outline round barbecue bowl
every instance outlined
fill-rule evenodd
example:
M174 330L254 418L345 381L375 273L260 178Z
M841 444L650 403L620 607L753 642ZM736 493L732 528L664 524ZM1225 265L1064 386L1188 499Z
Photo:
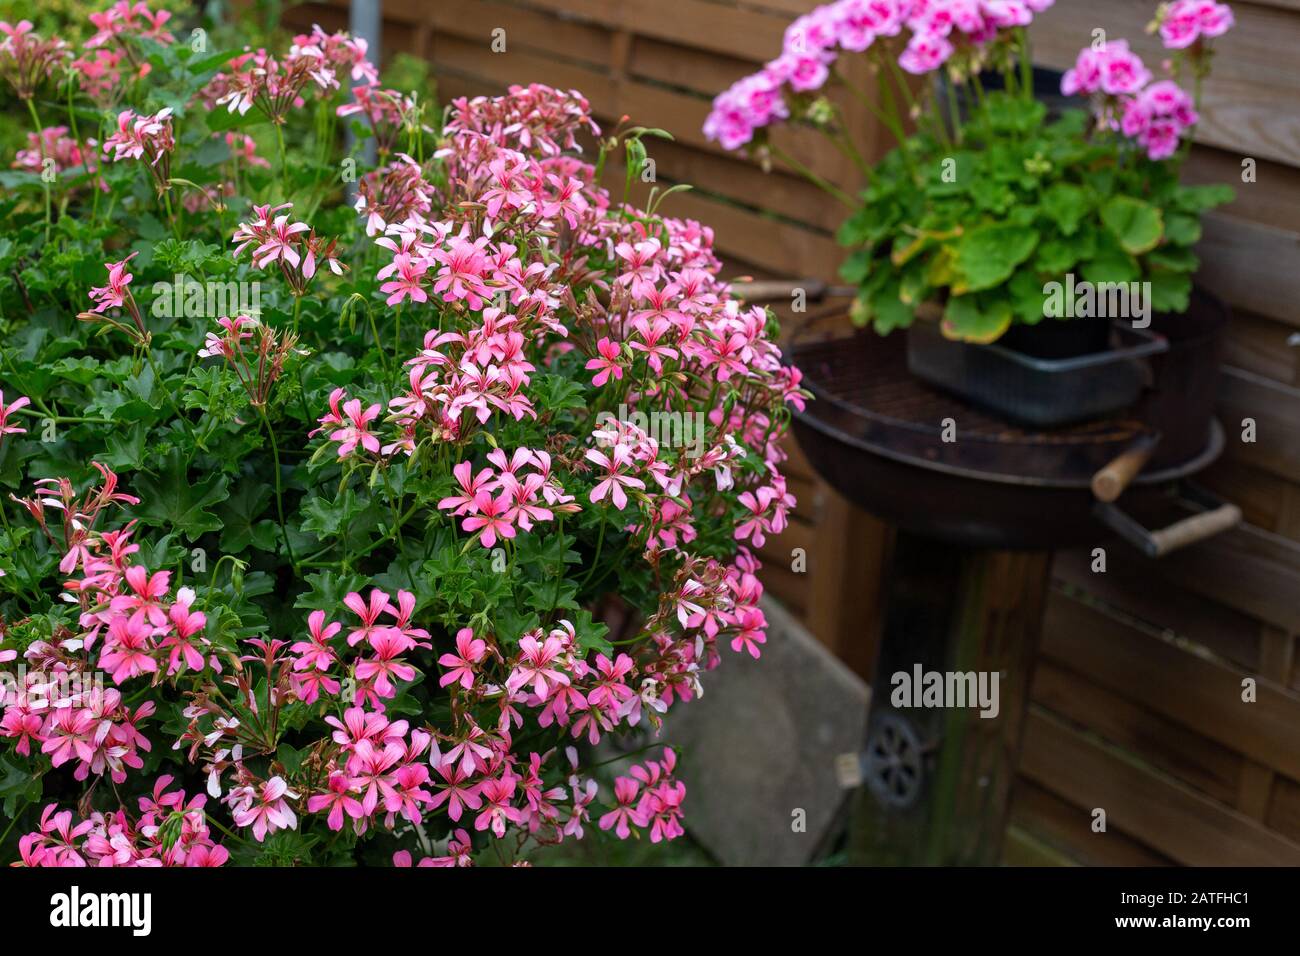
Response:
M800 446L819 475L849 500L883 520L900 528L963 546L1017 550L1047 550L1085 545L1108 535L1093 515L1094 499L1088 479L1057 483L1024 481L907 459L880 447L872 447L805 413L795 416L794 431ZM1124 495L1124 506L1139 513L1167 500L1176 481L1209 465L1223 449L1223 433L1217 422L1212 424L1203 453L1181 466L1137 477Z
M803 384L815 395L805 411L795 415L794 432L811 465L830 485L854 503L897 527L963 546L1019 550L1056 549L1083 545L1106 538L1108 530L1094 517L1093 475L1139 441L1159 434L1152 424L1128 413L1065 428L1038 430L1010 425L920 382L907 372L903 335L880 336L868 331L845 336L841 326L828 333L814 325L795 337L788 350L789 359L803 371ZM1171 498L1179 480L1209 465L1223 449L1223 431L1211 418L1194 453L1177 462L1160 461L1132 481L1120 500L1125 509L1141 514Z

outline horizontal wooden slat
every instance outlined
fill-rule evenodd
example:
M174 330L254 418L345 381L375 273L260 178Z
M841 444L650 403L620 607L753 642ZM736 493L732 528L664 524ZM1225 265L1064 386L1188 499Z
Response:
M1196 248L1202 263L1196 279L1231 304L1294 326L1300 325L1300 233L1262 224L1211 211L1203 217L1203 238Z
M1044 655L1035 669L1032 693L1034 702L1077 725L1084 726L1221 802L1230 803L1236 798L1243 762L1240 754L1201 735L1196 729L1161 715L1158 708L1150 708L1145 696L1136 700L1126 696L1124 689L1112 690L1089 671L1085 660L1064 661L1052 655ZM1084 670L1071 669L1082 663Z
M1300 170L1294 166L1253 156L1255 181L1242 182L1244 156L1240 150L1220 149L1206 145L1197 144L1183 169L1183 181L1192 184L1226 184L1233 187L1236 196L1232 202L1216 209L1220 213L1293 231L1300 222Z
M567 89L576 89L588 97L594 112L607 123L627 114L638 124L666 128L678 141L722 155L730 155L706 138L701 130L711 104L706 99L605 74L591 66L562 61L525 50L494 55L478 44L454 36L436 35L432 42L432 61L437 74L450 73L499 88L515 83L541 82ZM819 174L841 183L851 177L847 162L828 149L813 130L782 128L774 131L772 141L776 146Z
M1143 844L1109 821L1106 832L1098 833L1091 830L1091 815L1030 780L1020 776L1013 789L1010 816L1012 824L1084 865L1097 866L1170 866L1172 861Z
M737 57L713 53L703 54L683 49L681 46L641 36L635 36L630 47L627 71L630 75L697 92L711 99L742 77L753 72L756 64Z
M670 8L661 0L617 0L608 4L586 0L526 0L529 6L578 16L614 29L621 29L677 43L683 46L732 56L745 57L757 63L775 58L780 53L783 33L789 19L780 15L701 0L672 0Z
M1295 600L1300 591L1300 544L1245 524L1235 529L1152 562L1153 573L1264 621L1290 631L1300 630L1300 601Z
M480 44L483 56L510 56L512 51L525 50L546 52L567 60L591 64L607 68L610 64L612 36L609 30L518 4L480 0L438 0L421 8L421 15L439 33L456 36ZM492 52L493 30L505 29L506 52Z
M1196 731L1207 738L1294 777L1300 776L1300 696L1279 684L1260 678L1257 682L1257 700L1251 704L1242 700L1242 678L1254 676L1224 665L1102 613L1097 609L1057 592L1049 597L1044 624L1043 653L1121 696Z
M1093 573L1091 549L1057 552L1053 567L1054 579L1070 587L1095 596L1107 604L1157 628L1164 629L1211 650L1215 654L1244 668L1257 668L1260 658L1258 634L1260 622L1243 612L1182 586L1180 581L1168 579L1152 572L1158 564L1117 542L1107 549L1106 572Z
M1266 470L1292 481L1300 481L1300 389L1228 366L1224 371L1220 392L1219 413L1227 434L1226 454L1238 460ZM1243 421L1248 418L1255 421L1255 442L1243 441Z
M1279 778L1275 780L1266 818L1268 824L1291 839L1300 840L1300 783L1286 778Z
M1286 481L1272 474L1230 458L1223 458L1209 469L1197 476L1197 482L1221 497L1241 507L1246 522L1260 528L1276 529L1282 514L1284 492L1288 485Z
M1300 846L1235 810L1222 805L1174 779L1138 763L1118 749L1080 733L1035 706L1029 716L1021 765L1023 774L1080 808L1080 814L1090 814L1094 808L1105 809L1108 824L1129 833L1141 833L1143 841L1181 864L1197 866L1256 865L1300 866Z
M1286 384L1296 384L1300 368L1296 367L1300 349L1287 343L1295 332L1294 328L1278 321L1259 316L1240 308L1234 308L1226 335L1225 364Z

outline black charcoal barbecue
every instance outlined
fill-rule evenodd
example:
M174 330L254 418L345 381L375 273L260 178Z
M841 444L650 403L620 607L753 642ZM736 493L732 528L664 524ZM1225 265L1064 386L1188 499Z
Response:
M1132 409L1054 430L1019 427L925 384L908 372L904 335L850 330L842 317L807 323L787 344L787 358L801 369L815 400L795 419L794 432L813 466L838 492L895 527L862 771L865 781L854 817L852 858L865 863L989 864L998 862L1049 581L1051 552L1059 547L1111 547L1114 531L1153 558L1234 526L1241 512L1190 484L1189 478L1218 457L1224 433L1211 416L1226 312L1218 302L1198 293L1187 316L1154 317L1152 332L1168 340L1168 348L1150 358L1150 387ZM924 707L903 699L895 707L896 675L998 675L997 717L982 718L975 707Z
M841 324L837 335L807 328L790 346L790 359L800 368L815 399L795 421L795 433L808 458L824 479L853 502L902 529L960 545L1009 549L1057 549L1100 540L1107 526L1154 555L1232 526L1240 517L1234 506L1215 502L1185 479L1210 464L1222 450L1222 431L1210 416L1199 417L1199 439L1191 453L1174 461L1160 452L1164 432L1142 408L1057 430L1024 428L1003 421L920 381L907 371L904 339L898 334L882 338L867 330L845 337ZM1191 503L1197 512L1156 533L1137 534L1138 522L1113 502L1123 492L1123 508L1146 514L1179 499Z

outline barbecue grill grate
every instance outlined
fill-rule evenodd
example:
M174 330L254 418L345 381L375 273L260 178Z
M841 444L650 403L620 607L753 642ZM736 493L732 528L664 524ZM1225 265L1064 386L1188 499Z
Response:
M859 449L938 470L954 471L989 480L1029 484L1086 486L1092 475L1152 429L1131 415L1121 414L1064 427L1038 429L1011 424L923 382L908 372L904 336L899 332L883 337L865 331L845 336L842 326L819 335L816 323L793 339L788 356L803 372L803 383L815 396L804 416L812 426L826 428Z

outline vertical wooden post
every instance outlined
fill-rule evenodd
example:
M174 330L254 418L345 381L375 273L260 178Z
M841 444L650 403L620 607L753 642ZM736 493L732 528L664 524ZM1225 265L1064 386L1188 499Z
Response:
M1018 760L1049 575L1050 553L964 550L902 531L897 534L886 591L886 605L868 727L868 781L860 792L853 822L851 861L870 864L991 865L998 862ZM998 674L997 716L981 718L979 706L928 708L894 706L891 676L901 672L912 678L919 664L920 672Z

